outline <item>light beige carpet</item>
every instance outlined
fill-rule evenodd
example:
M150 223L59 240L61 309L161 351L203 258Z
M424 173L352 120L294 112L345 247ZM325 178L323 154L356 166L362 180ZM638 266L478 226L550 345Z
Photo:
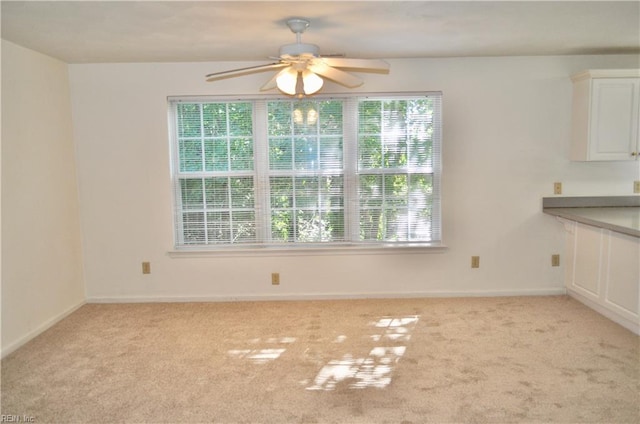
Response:
M640 338L568 297L537 297L221 303L152 304L89 304L2 361L2 413L31 417L38 423L398 423L640 423Z

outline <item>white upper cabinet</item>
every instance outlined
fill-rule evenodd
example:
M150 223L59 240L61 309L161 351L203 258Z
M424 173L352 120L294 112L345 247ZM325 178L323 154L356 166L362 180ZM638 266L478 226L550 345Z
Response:
M570 153L570 159L578 161L624 161L640 159L640 70L631 69L627 70L590 70L572 76L573 86L573 94L572 137Z

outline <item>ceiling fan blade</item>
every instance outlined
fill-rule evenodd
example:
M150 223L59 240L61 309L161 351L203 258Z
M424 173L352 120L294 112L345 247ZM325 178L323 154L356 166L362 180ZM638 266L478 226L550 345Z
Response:
M363 84L363 82L360 78L338 69L328 66L326 63L319 61L307 65L309 70L319 75L335 82L349 88L354 88Z
M206 80L211 81L239 76L253 73L262 72L274 69L290 66L286 63L277 62L269 64L253 66L226 71L211 73L206 75Z
M390 65L386 61L378 59L363 59L351 58L329 57L322 57L321 60L329 66L339 68L356 70L364 72L370 72L389 73Z

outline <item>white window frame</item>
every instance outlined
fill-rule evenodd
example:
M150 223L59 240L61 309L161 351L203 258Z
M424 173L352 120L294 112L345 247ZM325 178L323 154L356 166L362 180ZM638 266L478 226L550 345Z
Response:
M407 253L440 252L447 249L442 240L441 200L442 144L442 92L425 92L413 93L403 92L401 93L367 93L332 95L316 95L312 98L317 100L336 99L344 101L343 117L349 114L346 110L354 111L353 119L343 119L343 160L344 198L358 199L357 141L358 137L357 107L360 100L370 98L375 100L397 98L404 99L433 96L439 96L439 118L434 137L433 190L432 221L437 222L436 239L431 241L407 242L349 242L288 243L232 244L185 245L180 238L184 236L182 221L178 215L181 199L176 188L179 172L179 154L174 107L179 102L191 103L226 102L233 101L253 103L254 175L254 192L268 193L260 188L269 178L268 132L266 119L268 101L291 99L280 96L168 96L169 141L170 145L172 186L174 215L174 247L168 252L172 257L217 256L227 256L263 254L291 256L292 255L350 253L354 254L369 253L391 253L400 251ZM270 240L270 195L255 196L256 224L257 236L267 240L263 233L266 231ZM350 240L356 240L359 232L359 203L344 200L345 232L350 235ZM210 176L206 172L189 174L190 177Z

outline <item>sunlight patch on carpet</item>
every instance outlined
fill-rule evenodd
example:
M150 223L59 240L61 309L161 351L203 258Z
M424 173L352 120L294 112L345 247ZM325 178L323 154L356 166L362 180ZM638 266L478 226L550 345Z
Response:
M330 360L317 374L312 385L305 388L309 390L334 390L339 384L344 383L351 389L378 388L385 388L391 383L393 370L400 359L406 352L406 347L404 343L410 340L411 332L419 320L419 316L406 316L404 317L384 317L375 322L369 323L369 326L375 328L374 334L370 334L365 337L376 343L384 342L387 346L374 346L366 357L355 357L349 353L344 354L342 358ZM345 342L345 336L340 336L339 343Z
M232 349L227 351L227 354L235 358L248 360L253 363L258 364L262 364L276 360L286 351L286 348L280 348L282 347L275 348L267 347L269 348L255 349ZM260 338L256 338L248 340L248 344L291 344L295 342L297 338L289 337L284 337L282 338L269 338L264 340Z

